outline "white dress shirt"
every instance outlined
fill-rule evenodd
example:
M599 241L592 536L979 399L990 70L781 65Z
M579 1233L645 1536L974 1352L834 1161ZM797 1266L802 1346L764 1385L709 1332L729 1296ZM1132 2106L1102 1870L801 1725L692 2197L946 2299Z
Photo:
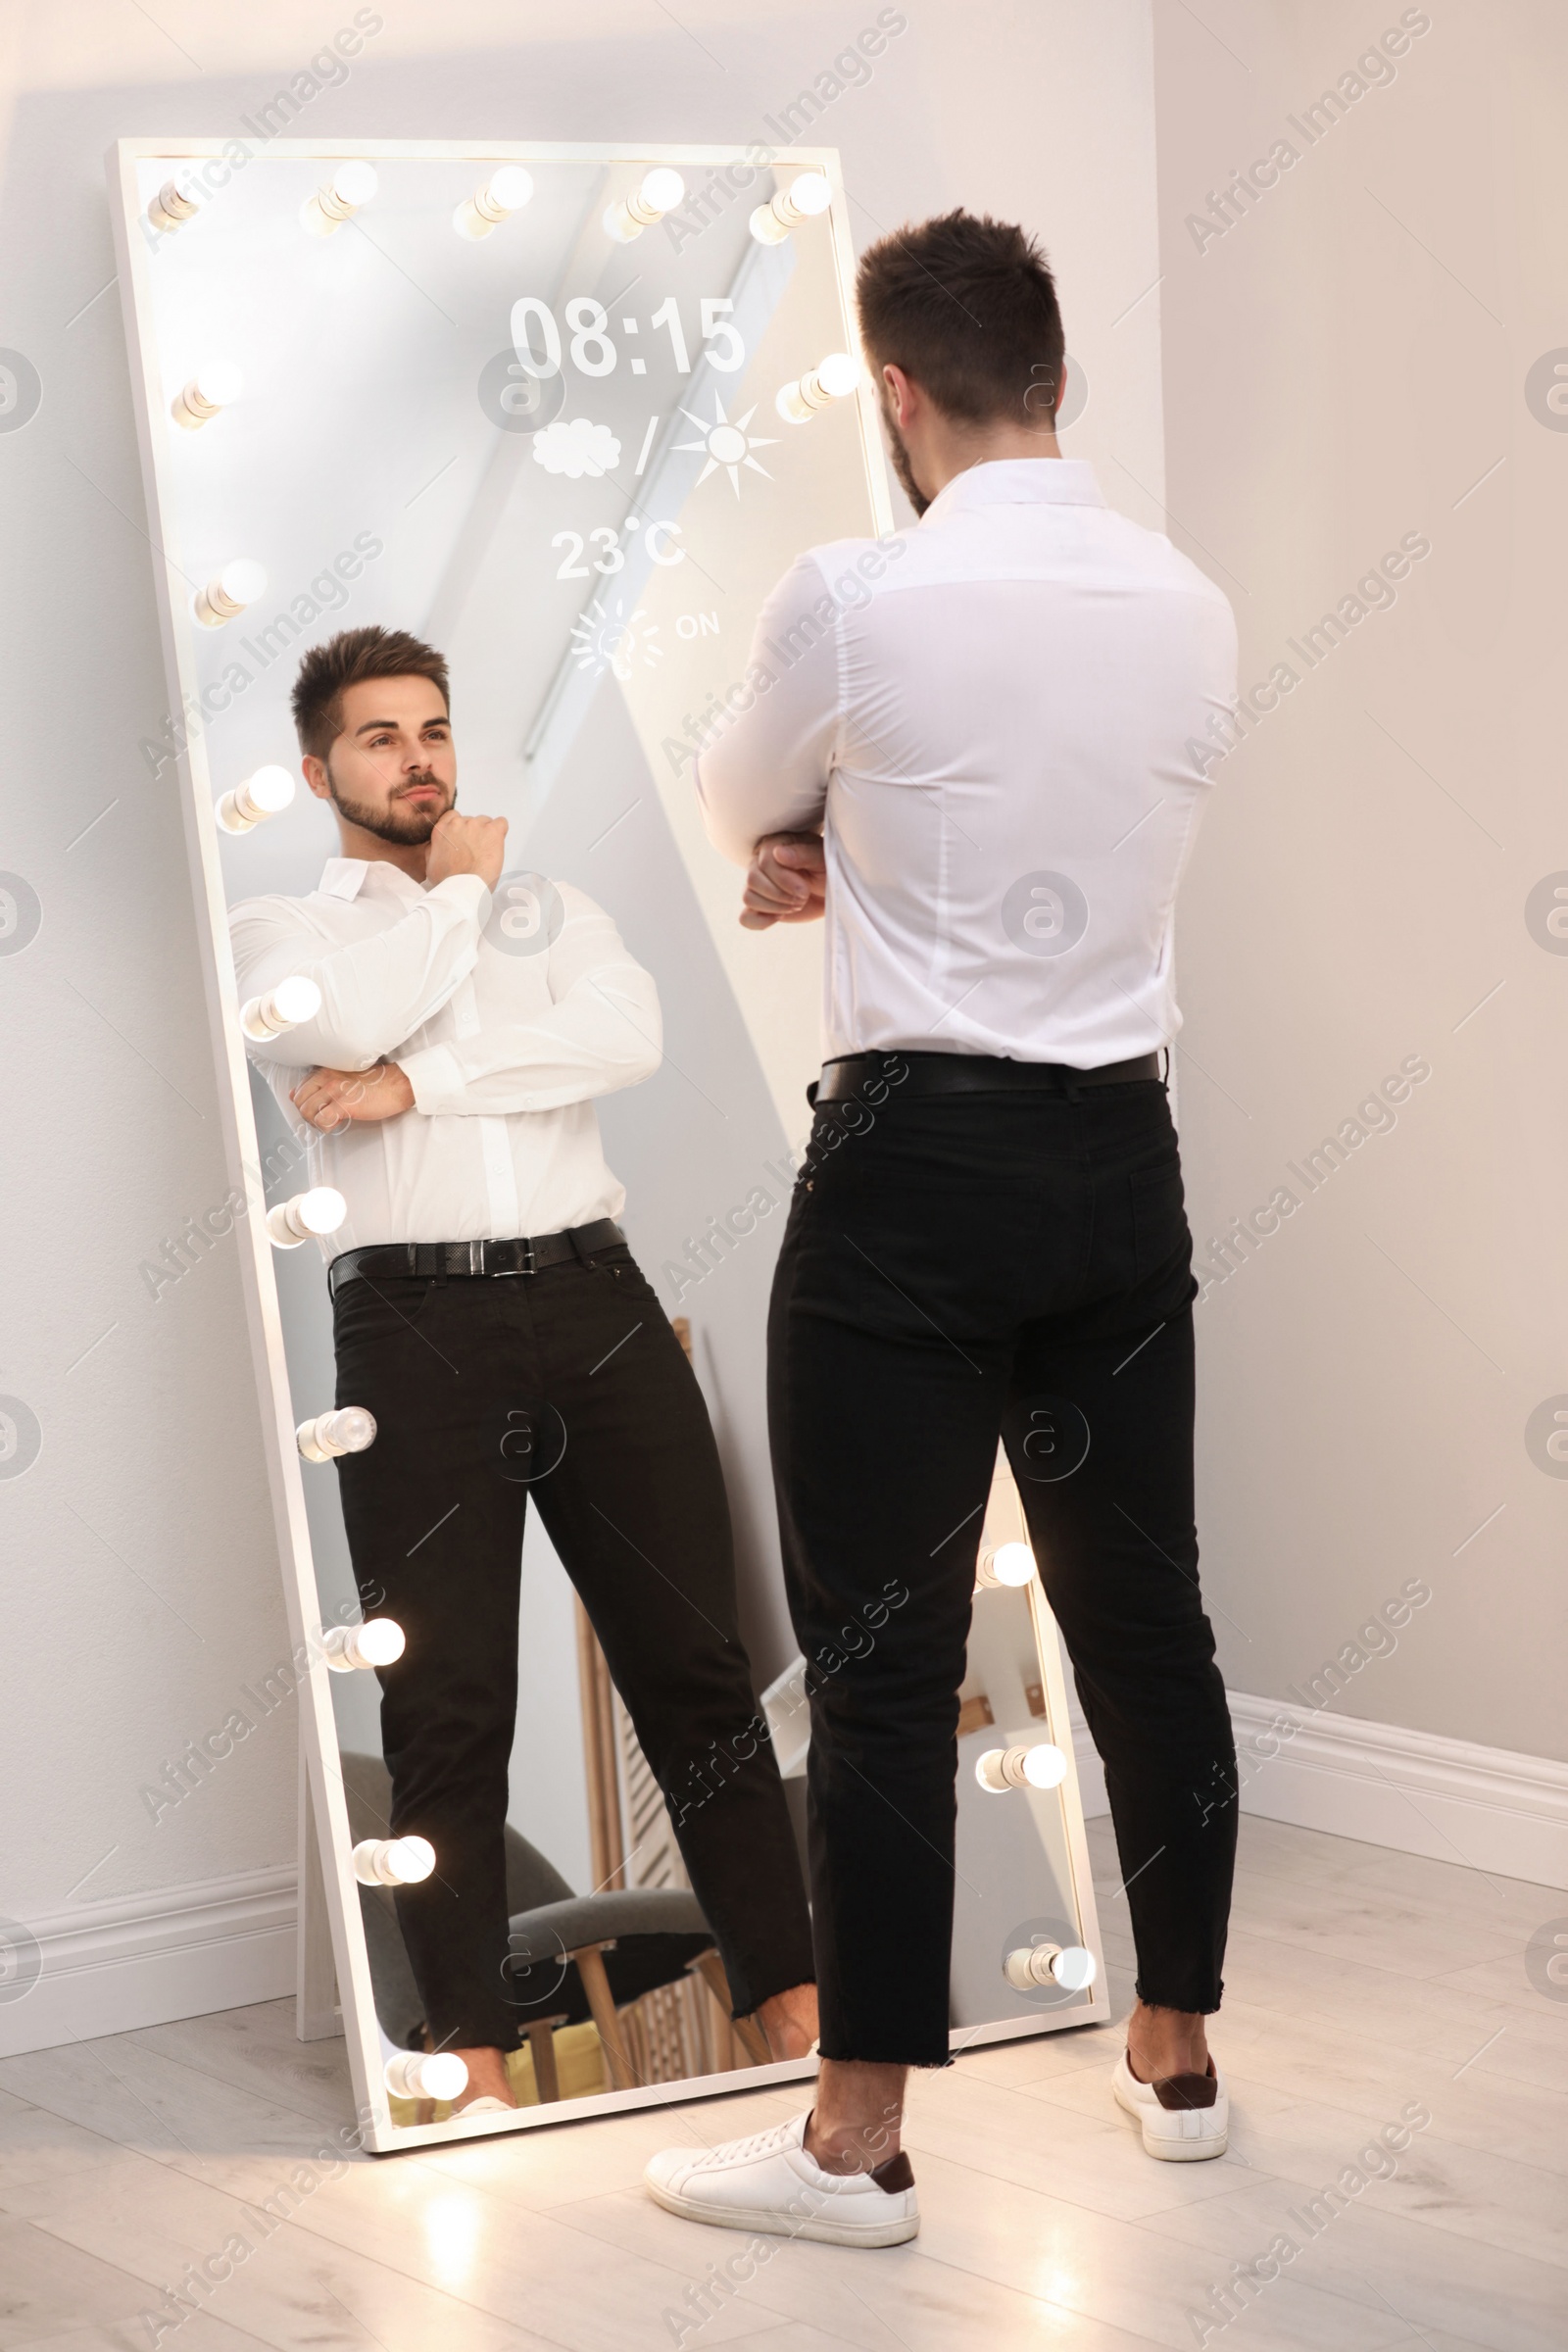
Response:
M662 1061L661 1015L653 980L628 956L612 921L579 890L556 884L564 918L555 940L532 955L493 945L492 895L478 875L455 875L427 889L388 862L332 858L310 897L263 897L235 906L229 918L241 1002L297 973L315 980L323 997L318 1017L264 1044L247 1041L296 1137L309 1144L309 1183L336 1186L348 1202L348 1221L320 1244L324 1257L368 1245L537 1236L619 1214L626 1195L606 1164L593 1098L645 1079ZM383 1058L399 1063L414 1090L414 1108L384 1120L354 1122L323 1136L303 1121L288 1093L312 1067L366 1070Z
M766 832L823 828L827 868L824 1031L829 1057L873 1048L948 1051L1097 1067L1168 1044L1181 1024L1171 985L1173 905L1218 750L1209 725L1236 702L1236 630L1227 598L1167 540L1103 506L1091 466L1076 460L981 463L949 482L915 527L888 541L846 541L806 554L770 596L758 630L744 710L699 758L696 782L712 841L739 863Z

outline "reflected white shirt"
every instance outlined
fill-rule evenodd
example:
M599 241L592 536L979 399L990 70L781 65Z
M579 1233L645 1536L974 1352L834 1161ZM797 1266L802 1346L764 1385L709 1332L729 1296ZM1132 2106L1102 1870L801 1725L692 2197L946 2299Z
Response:
M892 541L846 541L807 553L768 598L747 674L756 699L698 759L697 785L710 838L741 864L763 833L823 827L826 858L824 1030L828 1056L869 1049L939 1050L1097 1067L1167 1045L1180 1027L1171 972L1174 901L1219 751L1209 723L1236 702L1236 631L1227 598L1167 540L1105 507L1086 462L1032 459L979 464L949 482L914 527Z
M241 1002L297 973L315 979L323 996L318 1017L262 1045L246 1040L294 1135L309 1146L309 1183L334 1185L348 1200L348 1222L320 1245L325 1257L371 1244L540 1236L620 1213L626 1195L606 1164L593 1098L645 1079L662 1061L661 1015L654 981L628 956L612 920L577 889L556 884L564 916L557 938L534 955L497 947L492 895L477 875L454 876L428 889L389 863L332 858L310 897L263 897L235 906L229 919ZM383 1058L399 1063L414 1089L414 1108L383 1121L357 1122L323 1136L303 1121L288 1093L313 1066L365 1070Z

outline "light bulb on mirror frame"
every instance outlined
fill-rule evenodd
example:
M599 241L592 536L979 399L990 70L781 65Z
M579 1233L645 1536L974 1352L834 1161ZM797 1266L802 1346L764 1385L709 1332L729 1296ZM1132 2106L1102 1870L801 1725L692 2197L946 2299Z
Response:
M304 1458L318 1463L368 1449L376 1441L377 1425L373 1415L365 1407L348 1406L327 1410L297 1425L296 1438L299 1451Z
M1016 1990L1025 1991L1054 1984L1074 1992L1088 1988L1099 1973L1094 1954L1080 1944L1063 1947L1045 1940L1007 1953L1002 1970L1007 1983Z
M815 414L854 392L859 379L859 366L853 356L843 351L828 354L815 368L780 389L775 398L776 412L786 421L797 424L807 423Z
M236 617L266 592L268 575L263 565L251 559L241 558L231 561L192 598L192 615L204 627L219 628Z
M384 2085L391 2096L404 2099L451 2100L461 2096L468 2082L467 2064L454 2051L434 2052L401 2051L383 2063Z
M292 975L278 982L271 990L246 1002L241 1009L240 1022L245 1035L257 1043L268 1041L313 1019L320 1009L321 996L318 984L303 975Z
M333 1626L323 1636L322 1646L328 1668L339 1673L375 1669L393 1663L404 1654L407 1640L400 1625L388 1618L372 1618L361 1624Z
M1011 1542L982 1551L977 1567L974 1593L1001 1588L1022 1588L1033 1582L1036 1572L1034 1556L1029 1545L1020 1542Z
M606 233L616 243L629 243L684 201L685 184L681 174L670 167L661 166L649 171L634 193L612 204L602 218Z
M171 414L174 421L188 432L198 430L242 395L244 387L243 372L234 362L214 357L197 369L171 404Z
M192 168L184 165L165 182L148 205L146 217L149 223L156 231L166 235L176 230L202 210L203 196L194 189Z
M831 186L825 174L816 171L807 171L798 174L788 187L778 189L767 203L758 207L749 218L750 232L757 241L769 245L781 244L807 220L820 215L830 207L832 193Z
M1061 1749L1048 1740L989 1750L980 1756L974 1768L977 1784L988 1792L1001 1793L1027 1786L1041 1790L1059 1787L1067 1774L1067 1760Z
M218 824L231 836L242 836L291 805L295 796L295 780L290 770L272 762L260 767L219 801L216 812Z
M303 1245L306 1241L332 1233L341 1226L347 1215L347 1203L342 1194L332 1187L317 1187L269 1209L266 1219L268 1233L275 1248L290 1249Z
M339 164L328 178L307 199L301 209L301 222L311 234L323 238L331 235L378 193L378 175L370 163L355 159Z
M355 1876L362 1885L394 1886L419 1884L430 1877L435 1867L435 1852L430 1842L418 1835L410 1837L363 1839L352 1848L351 1861Z
M459 203L453 217L454 231L470 241L480 240L529 203L535 190L531 174L519 165L502 165L468 196Z

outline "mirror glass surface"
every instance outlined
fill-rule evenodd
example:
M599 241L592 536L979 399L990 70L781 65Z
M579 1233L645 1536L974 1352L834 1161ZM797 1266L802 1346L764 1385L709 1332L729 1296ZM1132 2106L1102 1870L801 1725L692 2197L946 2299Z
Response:
M792 421L777 395L852 343L842 196L774 244L751 233L752 210L828 156L759 170L717 150L595 157L514 148L491 153L373 150L374 191L327 236L313 232L312 202L344 159L282 151L252 157L172 232L148 224L178 158L139 156L129 230L152 469L185 710L169 713L166 744L184 749L204 855L217 842L226 902L316 892L338 846L329 810L303 787L287 700L301 655L345 626L406 627L449 659L461 808L510 820L498 907L525 948L549 909L538 876L572 884L606 909L661 993L666 1049L659 1075L598 1105L631 1246L690 1355L717 1436L737 1537L741 1627L802 1834L805 1710L777 1565L762 1396L765 1298L818 1058L819 930L741 931L738 875L706 842L691 787L693 753L744 674L763 597L803 548L891 528L871 394L864 385ZM528 2108L729 2073L758 2061L757 2037L736 2030L668 1814L563 1564L531 1508L523 1540L517 1707L508 1812L509 1991L522 2038L512 2082ZM962 1717L954 2027L966 2039L1092 2010L1103 1987L1017 1978L1009 1954L1096 1945L1075 1784L983 1788L981 1757L1071 1740L1053 1633L1036 1584L979 1590ZM363 1930L376 2018L357 2019L372 2082L393 2052L422 2046L423 2013L388 1888L358 1886L338 1850L324 1855ZM333 1336L322 1248L313 1241L259 1260L276 1290L293 1425L334 1405ZM386 1836L388 1789L374 1671L330 1674L336 1754L354 1840ZM311 1552L283 1564L304 1579L305 1619L330 1631L363 1617L330 1461L300 1461ZM253 1069L250 1108L270 1206L322 1180L317 1147ZM621 243L605 223L661 166L707 201ZM221 797L271 765L297 778L290 804L237 836L211 825ZM525 169L532 194L479 238L454 224L504 161ZM201 593L242 560L267 575L222 626L204 625ZM1014 1494L1004 1480L986 1524L990 1547L1022 1538ZM191 423L189 384L212 388L215 361L240 371L214 413ZM615 1896L658 1895L647 1934L627 1933ZM394 2125L443 2121L445 2104L393 2099Z

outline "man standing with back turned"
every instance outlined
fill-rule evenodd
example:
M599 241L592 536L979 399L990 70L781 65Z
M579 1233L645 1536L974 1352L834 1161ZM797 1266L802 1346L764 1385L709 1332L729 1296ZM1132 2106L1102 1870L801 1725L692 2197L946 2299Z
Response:
M878 579L856 542L805 555L768 601L754 655L772 682L700 760L699 788L712 840L749 871L746 922L826 918L826 1062L777 1271L769 1335L770 1414L784 1555L797 1635L809 1657L896 1573L912 1594L866 1654L813 1694L808 1794L822 2059L814 2111L774 2132L707 2152L656 2156L646 2177L660 2202L694 2219L875 2246L913 2236L919 2225L912 2171L898 2142L906 2070L948 2061L957 1715L980 1523L1001 1434L1018 1477L1035 1555L1104 1769L1138 1955L1137 1999L1112 2085L1153 2157L1206 2159L1226 2149L1227 2094L1206 2048L1204 2016L1218 2008L1235 1842L1234 1741L1196 1568L1191 1241L1159 1055L1181 1024L1171 989L1173 901L1204 799L1209 720L1235 702L1235 630L1226 598L1165 539L1106 509L1088 464L1061 459L1054 426L1063 379L1061 324L1050 268L1022 229L956 213L879 241L859 264L858 316L897 471L921 520ZM1053 1433L1069 1475L1039 1478L1040 1433Z

